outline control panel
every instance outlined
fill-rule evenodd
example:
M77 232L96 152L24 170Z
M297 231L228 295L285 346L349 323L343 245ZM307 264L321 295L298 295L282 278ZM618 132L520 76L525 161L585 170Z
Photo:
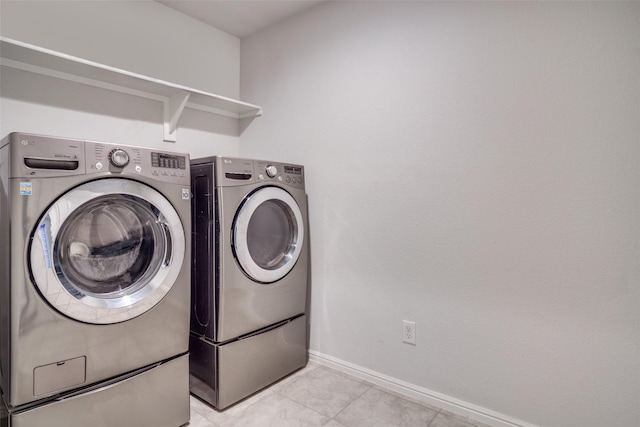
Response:
M87 173L108 171L117 174L131 174L150 177L169 183L189 183L188 161L187 155L183 155L163 152L141 147L125 146L87 141L85 146Z
M297 165L291 165L273 162L254 160L255 171L255 175L258 182L276 182L282 184L303 188L304 188L304 167Z
M216 186L235 186L253 184L259 183L260 184L272 183L304 189L305 184L304 177L304 167L300 165L294 165L268 161L215 156L207 158L197 159L194 164L205 164L208 162L215 162Z
M73 139L69 139L13 132L8 137L11 144L11 177L35 178L106 173L117 175L132 175L153 178L163 182L190 185L190 173L189 158L187 154L179 154L140 147Z

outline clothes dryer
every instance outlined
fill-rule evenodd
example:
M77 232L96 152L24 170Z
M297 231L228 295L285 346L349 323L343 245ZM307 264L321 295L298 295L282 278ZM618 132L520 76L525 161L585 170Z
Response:
M38 427L55 425L130 426L182 425L189 421L188 372L188 337L190 286L190 176L188 155L130 146L18 133L12 133L0 146L0 233L5 239L0 247L0 366L5 425Z
M193 248L191 337L190 342L190 379L192 392L219 409L230 405L305 365L307 360L307 342L306 307L309 256L308 245L307 203L303 166L276 162L215 156L191 161L193 200L192 208L194 233Z

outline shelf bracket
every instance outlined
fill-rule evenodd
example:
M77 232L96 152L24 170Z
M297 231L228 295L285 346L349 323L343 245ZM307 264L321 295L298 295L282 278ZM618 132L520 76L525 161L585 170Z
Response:
M177 127L178 121L186 105L190 95L190 92L180 92L164 100L164 141L171 142L176 142L177 138Z

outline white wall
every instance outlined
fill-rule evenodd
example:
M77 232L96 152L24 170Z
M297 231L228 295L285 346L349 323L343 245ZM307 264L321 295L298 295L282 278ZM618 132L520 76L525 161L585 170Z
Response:
M265 114L242 134L240 152L243 156L305 163L309 198L312 262L311 352L409 383L422 390L520 424L547 426L631 426L640 424L640 148L640 3L632 2L329 2L241 42L241 97L262 106ZM401 322L404 318L417 323L417 345L401 343Z
M0 1L0 32L3 36L137 73L234 98L239 95L240 40L153 1ZM0 71L0 138L17 131L155 147L173 151L188 152L195 158L214 154L237 155L240 131L236 120L187 109L179 121L176 143L163 142L163 103L3 67Z

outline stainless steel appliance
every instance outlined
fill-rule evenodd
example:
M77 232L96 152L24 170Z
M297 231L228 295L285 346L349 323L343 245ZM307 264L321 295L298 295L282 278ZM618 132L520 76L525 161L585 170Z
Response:
M191 160L191 169L193 196L192 208L194 236L193 241L192 304L190 347L190 392L221 410L306 365L307 360L306 300L308 281L307 203L303 167L286 163L221 157Z
M179 426L189 422L188 347L190 284L190 175L188 155L130 146L17 133L10 134L0 145L0 289L0 359L3 425L12 427L65 426Z

